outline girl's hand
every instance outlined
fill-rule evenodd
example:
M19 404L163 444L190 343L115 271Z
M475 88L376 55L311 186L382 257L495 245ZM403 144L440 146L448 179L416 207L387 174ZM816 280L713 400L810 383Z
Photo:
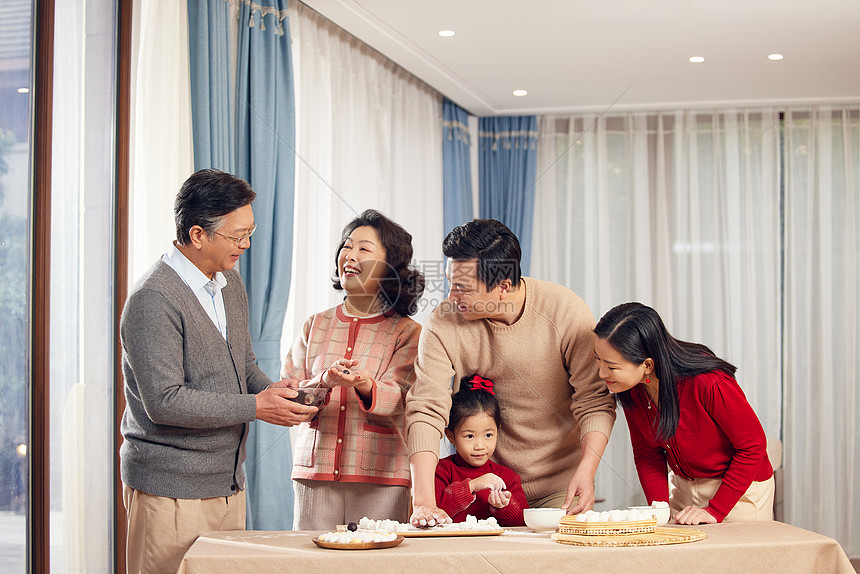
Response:
M487 473L475 479L471 479L469 484L470 486L470 492L474 493L480 490L488 489L496 491L501 491L506 490L505 482L499 477L492 473Z
M510 501L512 497L511 492L506 490L491 490L488 496L488 503L492 506L500 509L506 507Z
M705 523L712 524L717 523L717 520L709 513L704 509L692 506L687 506L680 512L676 516L675 520L676 524L682 524L695 525Z

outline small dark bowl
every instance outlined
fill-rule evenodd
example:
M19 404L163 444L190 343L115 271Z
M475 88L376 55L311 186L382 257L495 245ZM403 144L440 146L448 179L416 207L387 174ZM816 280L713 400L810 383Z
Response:
M318 386L308 386L297 388L296 390L298 394L295 398L289 399L307 406L320 407L324 402L329 389L328 387Z

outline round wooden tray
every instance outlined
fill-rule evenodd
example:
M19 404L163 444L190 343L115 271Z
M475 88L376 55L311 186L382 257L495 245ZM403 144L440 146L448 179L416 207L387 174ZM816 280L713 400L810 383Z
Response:
M656 518L640 521L608 522L577 522L567 517L563 517L559 525L558 531L563 534L580 535L590 535L597 536L654 533L656 525Z
M312 540L316 545L326 549L349 550L362 550L388 548L396 546L403 542L404 538L403 536L398 535L396 539L390 541L380 542L354 543L334 543L321 541L317 538L313 538Z
M701 540L707 537L703 531L694 529L657 527L654 532L638 534L610 535L601 536L583 535L576 535L556 533L551 536L552 540L558 543L581 546L602 547L626 547L663 545L687 543Z

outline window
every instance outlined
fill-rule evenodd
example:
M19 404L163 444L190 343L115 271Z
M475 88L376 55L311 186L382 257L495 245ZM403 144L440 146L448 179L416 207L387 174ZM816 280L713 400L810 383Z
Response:
M29 466L28 461L28 417L30 369L29 331L30 287L30 206L32 197L30 185L31 138L30 127L31 110L32 32L32 6L29 0L4 0L0 5L0 278L0 424L0 554L5 572L24 572L26 568Z
M114 377L113 284L114 145L116 66L116 3L105 0L55 3L51 191L50 396L49 436L50 446L50 520L51 572L108 572L112 571L114 430L113 425Z
M31 0L4 0L0 5L0 541L0 571L14 573L51 571L108 572L113 570L114 382L114 197L117 6L109 0L35 3Z

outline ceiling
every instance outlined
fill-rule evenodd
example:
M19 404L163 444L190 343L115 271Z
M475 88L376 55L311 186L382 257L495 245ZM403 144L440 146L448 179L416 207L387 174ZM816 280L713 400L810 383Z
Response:
M475 115L542 114L605 109L650 109L691 106L860 101L860 0L563 0L301 0L406 69ZM785 55L782 61L771 61L766 57L773 52ZM457 33L448 39L437 34L446 28ZM511 95L516 88L529 91L525 98ZM704 63L689 63L690 56L704 56Z

